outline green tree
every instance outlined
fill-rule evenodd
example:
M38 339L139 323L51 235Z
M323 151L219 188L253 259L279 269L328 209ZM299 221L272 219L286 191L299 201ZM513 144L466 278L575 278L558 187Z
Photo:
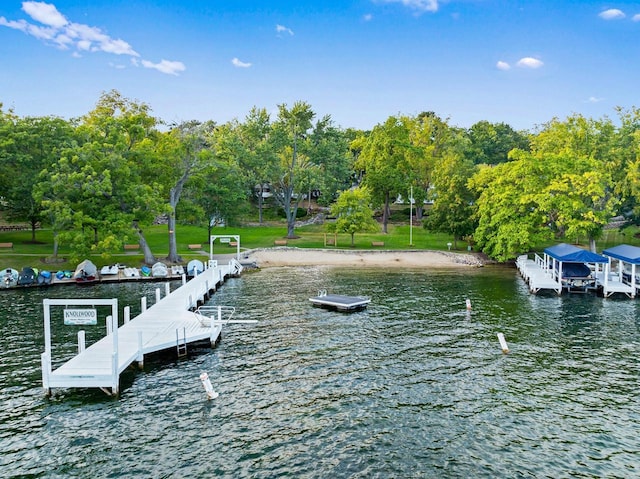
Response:
M253 107L245 119L244 123L230 127L230 130L238 135L243 146L239 161L246 183L246 187L254 196L258 205L259 223L263 224L263 210L265 193L271 179L277 177L276 173L279 163L274 140L273 126L266 110Z
M318 184L318 169L309 160L308 154L309 148L308 134L312 126L312 121L315 115L310 105L304 102L297 102L289 109L285 104L279 105L279 112L275 127L276 138L275 142L278 160L278 166L270 172L272 176L269 183L275 200L284 210L287 224L287 238L295 238L295 224L298 208L305 192L311 187Z
M539 206L540 196L550 177L547 166L518 150L512 153L512 161L491 167L483 165L469 181L469 186L478 196L475 215L478 225L474 233L474 240L480 249L489 256L500 261L505 261L530 250L532 246L551 239L553 234L547 225L549 216Z
M474 164L462 154L450 148L434 170L433 180L437 196L425 222L425 226L431 230L443 232L453 235L454 246L457 250L457 241L461 238L472 235L475 229L474 210L475 195L468 185L470 178L474 175L476 168Z
M589 241L591 250L595 252L597 239L601 237L604 227L617 212L619 200L614 191L616 186L613 175L618 167L613 149L615 137L615 127L609 119L598 120L588 119L580 115L574 115L563 121L551 120L531 141L531 151L534 161L543 162L549 166L553 173L541 195L539 205L542 210L547 212L550 226L558 236L563 236L574 241L581 237L586 237Z
M374 203L383 206L383 232L387 234L387 227L390 214L390 204L400 193L406 193L409 182L409 174L410 168L407 158L411 145L409 138L410 130L410 119L406 117L389 117L384 124L376 125L370 134L364 138L356 140L356 148L362 148L355 166L364 172L362 184L368 188L371 193Z
M510 125L503 123L492 123L484 120L474 124L467 132L470 143L469 154L475 164L483 164L494 165L508 161L508 155L511 150L516 149L527 151L529 150L529 139L526 133L515 131Z
M351 246L354 247L354 234L360 232L377 231L379 227L377 223L373 218L373 211L371 207L371 196L365 187L359 187L349 190L343 191L339 196L335 203L331 205L330 209L332 215L336 217L336 222L327 224L327 230L331 232L343 233L347 233L351 235Z
M27 221L31 225L32 241L36 241L36 229L42 218L43 209L39 201L34 198L34 192L40 172L58 160L62 150L69 148L74 143L74 128L70 122L57 117L17 117L11 112L5 113L0 110L0 165L2 165L1 195L3 199L3 208L6 212L7 219L17 221Z
M213 146L213 132L216 126L214 122L189 121L175 125L165 137L162 146L164 190L167 197L169 253L167 258L169 262L181 262L182 260L177 251L176 228L176 212L183 190L189 179L203 172L212 161L214 155Z
M317 201L321 204L328 205L337 198L340 191L350 187L353 174L351 160L351 154L349 150L349 138L346 132L336 127L329 116L325 116L315 124L310 135L311 148L308 155L311 163L319 168L321 180L318 186L321 194ZM311 203L312 191L307 191L309 210Z
M53 165L42 177L42 185L39 196L47 207L47 212L61 233L60 238L70 242L72 249L79 255L89 251L107 253L121 247L133 230L144 253L145 261L150 264L155 260L142 231L142 225L152 220L162 208L160 178L163 171L158 168L156 119L151 116L147 105L126 99L116 91L102 94L95 108L81 119L76 130L78 145L63 152L59 162ZM73 230L69 229L68 221L73 221ZM59 203L67 203L63 208Z

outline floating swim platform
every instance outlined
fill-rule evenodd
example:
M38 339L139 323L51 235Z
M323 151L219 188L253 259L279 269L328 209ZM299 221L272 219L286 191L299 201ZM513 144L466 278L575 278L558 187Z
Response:
M322 307L322 308L348 312L361 310L366 308L371 301L369 297L337 295L335 294L328 294L324 291L320 291L318 296L309 299L315 307Z

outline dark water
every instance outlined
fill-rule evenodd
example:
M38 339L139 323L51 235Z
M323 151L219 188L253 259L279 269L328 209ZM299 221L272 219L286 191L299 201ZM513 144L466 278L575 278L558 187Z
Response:
M545 477L640 477L640 432L638 300L601 299L590 295L531 297L513 269L489 268L454 271L360 271L314 267L268 269L228 281L212 302L236 306L240 319L258 319L258 324L228 325L217 349L194 352L186 359L164 358L146 364L144 371L125 374L121 398L112 400L99 391L65 391L46 399L41 390L40 354L43 350L42 291L0 291L0 477L266 478ZM46 291L47 297L72 297L78 294L120 298L121 307L130 304L135 312L143 293L152 303L154 284L101 286L91 289L59 288ZM374 299L366 311L349 315L313 308L307 300L321 288L333 293L368 295ZM58 324L54 332L59 355L74 350L76 329ZM208 402L198 375L207 370L220 397ZM503 356L495 333L503 332L512 352ZM87 328L89 337L100 337L104 327ZM467 313L464 299L471 298L473 310Z

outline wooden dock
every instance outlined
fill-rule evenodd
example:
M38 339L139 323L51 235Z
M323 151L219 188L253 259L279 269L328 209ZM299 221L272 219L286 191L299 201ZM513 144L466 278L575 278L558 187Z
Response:
M165 295L162 299L160 288L156 290L156 303L147 309L145 297L142 303L142 313L129 320L127 307L124 311L124 323L119 328L117 299L44 299L45 351L42 355L42 380L45 393L50 395L52 388L100 388L108 394L119 394L119 375L134 362L142 365L146 354L168 349L175 348L179 355L186 354L188 345L209 340L212 346L218 341L221 331L221 322L196 311L228 276L239 274L243 268L235 259L227 265L219 265L213 260L209 268L189 281L183 275L183 284L173 292L169 292L169 283L165 285ZM55 306L71 306L112 305L112 315L107 318L107 336L84 349L84 332L80 332L78 338L78 354L56 369L52 369L52 354L50 324L50 307ZM218 317L222 319L223 310L219 309Z

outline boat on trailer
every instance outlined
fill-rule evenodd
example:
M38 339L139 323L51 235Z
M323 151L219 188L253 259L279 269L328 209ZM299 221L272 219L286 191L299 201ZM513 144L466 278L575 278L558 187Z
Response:
M333 294L329 294L324 290L318 292L318 296L309 299L312 303L314 307L317 307L344 312L351 312L365 309L372 300L368 297L339 295Z

